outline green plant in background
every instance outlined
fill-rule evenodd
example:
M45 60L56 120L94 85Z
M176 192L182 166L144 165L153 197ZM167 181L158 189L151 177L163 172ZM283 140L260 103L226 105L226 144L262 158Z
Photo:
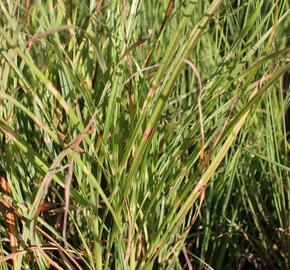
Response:
M61 1L8 1L1 1L0 54L0 114L1 224L0 267L5 270L12 264L14 269L183 269L286 269L289 265L289 145L285 117L289 104L289 38L286 31L289 27L289 5L287 1L248 0L186 1Z

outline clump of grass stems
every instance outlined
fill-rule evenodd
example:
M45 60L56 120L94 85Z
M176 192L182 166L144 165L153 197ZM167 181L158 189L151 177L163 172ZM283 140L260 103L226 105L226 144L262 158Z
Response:
M142 1L138 0L110 1L25 1L7 0L1 2L0 49L0 170L1 174L0 269L97 269L264 269L288 269L290 260L289 227L289 127L286 122L289 103L289 39L286 31L289 27L289 5L287 1L246 0L180 1Z

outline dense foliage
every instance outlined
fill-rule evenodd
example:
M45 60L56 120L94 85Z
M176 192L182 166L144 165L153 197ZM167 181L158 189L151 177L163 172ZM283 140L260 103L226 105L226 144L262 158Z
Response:
M0 4L0 174L1 181L0 208L0 269L196 269L290 269L289 171L289 80L289 2L265 0L158 1L154 0L101 0L93 1L37 0L33 1L3 0Z

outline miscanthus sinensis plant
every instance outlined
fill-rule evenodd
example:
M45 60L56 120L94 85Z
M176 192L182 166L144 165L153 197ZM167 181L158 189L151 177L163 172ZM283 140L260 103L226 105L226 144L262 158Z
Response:
M287 115L289 103L289 15L289 1L252 0L172 1L141 0L31 1L4 0L0 2L0 173L1 180L0 215L0 269L250 269L285 269L289 267L289 151Z

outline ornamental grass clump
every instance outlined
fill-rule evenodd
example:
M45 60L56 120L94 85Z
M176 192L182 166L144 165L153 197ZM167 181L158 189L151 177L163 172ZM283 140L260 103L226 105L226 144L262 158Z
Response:
M0 214L0 269L250 269L288 269L290 260L289 219L289 127L286 116L289 109L289 38L286 31L289 27L289 5L287 1L267 1L263 0L163 1L62 1L25 1L7 0L1 2L0 35L0 175L1 179Z

